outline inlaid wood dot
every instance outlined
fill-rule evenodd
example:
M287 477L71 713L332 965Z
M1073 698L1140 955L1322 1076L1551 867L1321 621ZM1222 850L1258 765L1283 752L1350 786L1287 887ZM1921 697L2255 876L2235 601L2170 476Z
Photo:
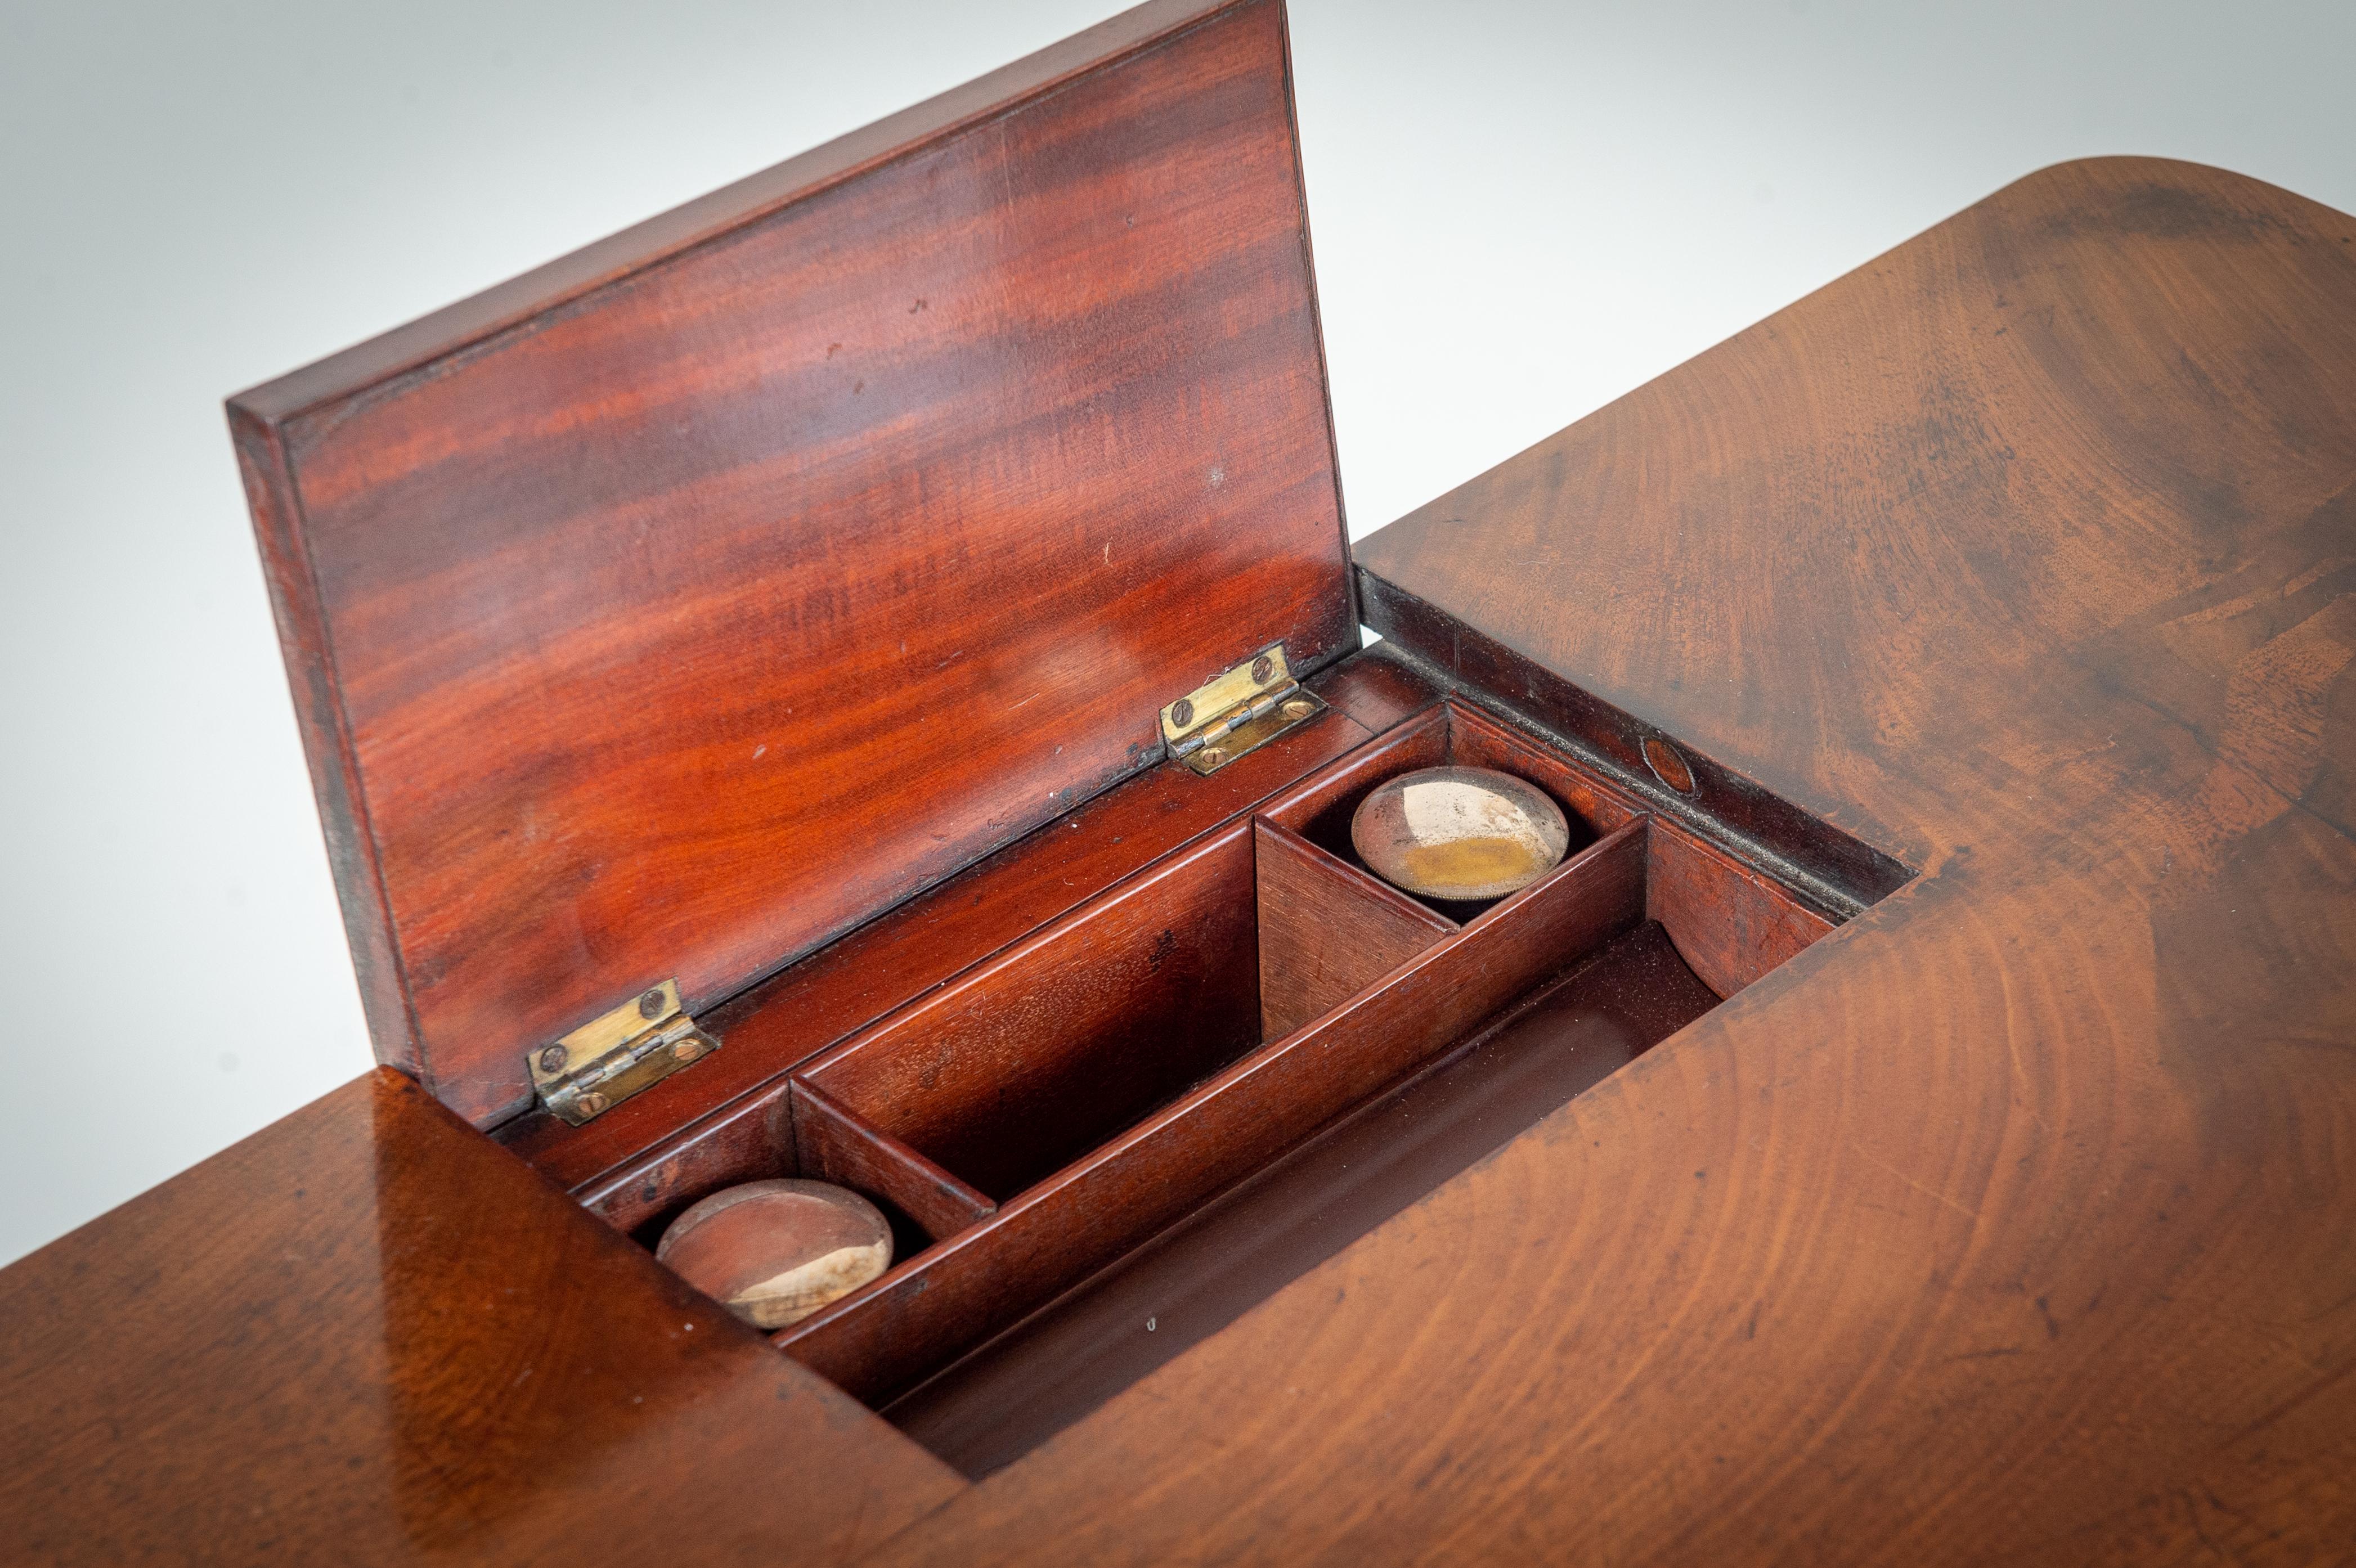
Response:
M744 1320L767 1330L789 1326L881 1275L891 1264L894 1240L886 1219L872 1202L845 1188L814 1180L778 1179L744 1183L708 1196L680 1214L666 1231L656 1249L656 1257Z

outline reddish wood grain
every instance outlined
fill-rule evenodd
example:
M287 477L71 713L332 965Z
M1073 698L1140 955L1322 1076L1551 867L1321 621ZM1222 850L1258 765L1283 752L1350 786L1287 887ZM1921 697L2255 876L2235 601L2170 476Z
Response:
M668 976L703 1007L1039 826L1159 757L1158 709L1273 640L1310 671L1355 645L1278 5L1167 6L1108 36L1108 56L1083 66L1055 53L1005 80L986 112L959 97L889 152L849 151L655 229L641 253L559 265L542 298L476 308L240 397L231 410L381 1058L418 1071L440 1098L477 1123L509 1115L529 1099L523 1054Z
M1330 1119L1395 1082L1546 978L1571 965L1642 919L1645 859L1644 822L1640 819L1428 948L1374 988L1290 1037L1258 1051L1002 1207L993 1217L778 1337L788 1352L866 1401L885 1400L1135 1246L1207 1198L1278 1157Z
M1592 958L1513 1008L1477 1037L1343 1118L1107 1270L884 1408L893 1424L972 1478L1002 1467L1202 1340L1630 1061L1719 1001L1682 963L1659 924L1648 922L1607 943Z
M108 1565L211 1562L839 1562L951 1496L960 1484L945 1467L820 1383L393 1072L380 1069L0 1274L0 1552L14 1561ZM778 1464L824 1432L824 1467Z
M636 1189L648 1203L669 1204L693 1196L688 1188L726 1166L713 1139L761 1158L771 1142L764 1119L781 1115L786 1071L1018 940L1188 841L1221 827L1368 737L1349 713L1376 718L1432 702L1432 688L1387 659L1355 656L1309 683L1335 709L1205 778L1183 769L1154 768L791 967L702 1019L726 1049L577 1129L539 1112L503 1125L495 1136L548 1174L601 1208Z
M1258 970L1262 1040L1280 1040L1366 988L1415 954L1456 928L1456 923L1350 869L1280 826L1262 820L1255 824Z
M1685 961L1718 995L1732 996L1795 955L1833 929L1831 921L1806 906L1768 877L1679 827L1652 818L1647 880L1647 915L1664 926Z
M797 1074L851 1115L906 1144L1001 1203L1009 1200L1259 1043L1250 824L1241 823L1141 875L1075 918L1053 926L798 1070Z
M805 1083L793 1084L790 1102L803 1171L812 1177L840 1183L890 1202L915 1220L933 1240L945 1240L994 1213L996 1202L913 1149L856 1118L819 1091Z
M872 1563L1600 1561L1863 1563L2330 1563L2356 1538L2356 1258L2345 1225L2356 1191L2356 219L2221 171L2139 158L2061 165L2013 186L1365 542L1365 572L1469 632L1418 641L1439 668L1640 767L1643 735L1674 738L1706 803L1744 778L1923 871L1915 881L873 1555Z

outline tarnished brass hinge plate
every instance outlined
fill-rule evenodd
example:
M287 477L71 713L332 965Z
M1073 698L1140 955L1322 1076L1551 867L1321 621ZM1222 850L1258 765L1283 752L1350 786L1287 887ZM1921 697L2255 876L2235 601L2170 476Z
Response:
M1275 644L1164 708L1161 714L1162 731L1173 755L1199 774L1207 774L1325 710L1325 703L1293 679L1283 645Z
M719 1042L682 1010L676 980L667 980L551 1044L528 1053L528 1063L541 1104L573 1125L580 1125L665 1077L719 1049Z

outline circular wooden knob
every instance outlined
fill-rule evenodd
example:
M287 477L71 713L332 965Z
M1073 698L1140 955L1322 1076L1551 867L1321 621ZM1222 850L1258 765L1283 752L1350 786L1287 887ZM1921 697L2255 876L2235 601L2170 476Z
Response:
M1511 774L1479 767L1442 766L1414 771L1388 780L1365 797L1352 819L1352 842L1365 864L1387 881L1420 897L1447 901L1475 901L1500 899L1536 880L1563 859L1570 838L1568 820L1553 800L1530 784Z
M671 1223L657 1245L656 1257L740 1317L760 1328L774 1329L792 1324L881 1275L890 1266L894 1244L888 1222L876 1206L856 1193L832 1184L805 1179L766 1179L725 1189L696 1202Z

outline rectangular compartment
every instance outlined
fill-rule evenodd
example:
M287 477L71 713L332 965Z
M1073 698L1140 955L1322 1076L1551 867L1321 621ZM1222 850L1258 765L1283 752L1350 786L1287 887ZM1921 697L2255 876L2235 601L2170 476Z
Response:
M1273 1211L1380 1217L1658 1040L1816 939L1833 923L1771 876L1658 813L1626 786L1463 704L1447 700L1392 726L793 1068L783 1079L599 1184L594 1205L644 1240L701 1192L787 1168L865 1191L894 1215L904 1244L886 1275L774 1338L790 1354L934 1442L951 1462L987 1467L1055 1429L1076 1386L1101 1398L1145 1363L1092 1351L1090 1294L1168 1288L1171 1256L1232 1256L1225 1303L1237 1310L1323 1253L1254 1243ZM1356 862L1347 827L1359 800L1387 777L1446 762L1503 768L1548 791L1572 823L1571 852L1539 881L1483 910L1435 908L1387 886ZM1066 1380L992 1373L1026 1365L1070 1368ZM1357 1232L1321 1221L1327 1240Z
M1167 861L830 1051L795 1077L868 1125L889 1135L1001 1203L1022 1192L1260 1042L1252 839L1243 823ZM809 1119L797 1104L798 1130Z

